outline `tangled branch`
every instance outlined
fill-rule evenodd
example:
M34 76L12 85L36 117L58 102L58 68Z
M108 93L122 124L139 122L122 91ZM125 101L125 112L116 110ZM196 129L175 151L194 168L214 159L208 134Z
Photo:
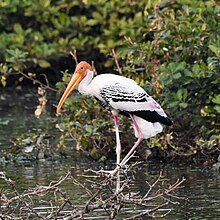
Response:
M7 185L9 189L6 190L0 189L0 218L5 219L29 219L34 218L47 220L52 219L63 219L67 220L76 219L83 219L86 217L93 215L98 211L105 215L107 219L115 219L117 218L129 220L137 219L143 216L156 217L163 217L169 214L172 207L181 203L184 199L177 196L176 192L182 185L186 178L179 179L171 185L168 180L163 177L162 172L152 183L146 182L147 190L145 194L141 196L140 192L133 192L131 186L132 179L128 173L129 168L125 173L120 169L120 180L118 178L100 177L91 175L80 176L83 178L83 182L79 180L68 171L65 176L56 181L52 181L48 186L37 186L19 194L16 188L16 183L5 176L3 172L0 173L0 180L3 180ZM84 204L77 205L73 199L62 189L63 184L68 183L80 189L84 192L83 196L87 198L82 201ZM47 207L45 212L38 211L41 206ZM117 181L121 181L119 190L115 190L116 186L119 187ZM168 211L164 212L164 207L166 207ZM182 208L187 212L186 206ZM125 210L131 210L128 212Z

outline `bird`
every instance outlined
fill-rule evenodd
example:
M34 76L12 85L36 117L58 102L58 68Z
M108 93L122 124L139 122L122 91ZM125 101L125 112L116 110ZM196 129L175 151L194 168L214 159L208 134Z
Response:
M165 126L171 126L173 123L159 104L141 87L133 80L119 75L107 73L103 74L95 75L91 65L84 60L77 64L74 72L57 106L56 112L59 114L62 106L67 98L78 85L78 90L82 95L91 96L98 100L106 109L112 113L114 121L116 140L116 168L111 171L106 171L112 176L116 174L120 168L124 166L134 154L136 149L143 139L148 139L162 132ZM137 137L137 140L125 157L121 161L121 145L119 133L118 115L121 114L131 118L133 124L135 136Z

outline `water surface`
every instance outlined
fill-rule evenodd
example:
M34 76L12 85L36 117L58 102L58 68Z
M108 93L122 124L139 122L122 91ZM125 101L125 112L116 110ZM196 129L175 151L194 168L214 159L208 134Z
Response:
M150 182L158 176L162 169L164 175L172 184L178 179L187 178L182 188L178 191L178 196L189 199L188 209L189 213L189 219L202 220L207 219L220 220L220 177L219 173L211 169L204 168L193 164L165 164L161 162L149 162L138 165L134 179L131 185L132 189L139 192L144 195L147 189L146 181ZM55 127L56 120L55 113L55 109L52 105L55 101L55 95L48 94L49 103L45 115L38 120L34 116L34 110L38 104L37 95L37 90L33 89L28 89L21 91L9 89L7 90L2 90L0 94L0 153L6 152L11 145L11 141L23 133L27 134L38 129L44 131L46 130L54 136L54 148L56 145L56 135L58 136L59 132ZM47 185L52 181L58 180L60 176L64 176L68 170L81 181L89 185L81 175L84 173L84 169L92 168L97 170L104 165L83 157L78 152L73 152L73 158L48 161L29 162L17 164L17 163L0 164L0 171L4 172L7 176L16 181L17 190L21 193L29 188L38 185ZM73 186L73 184L67 181L62 187L69 195L76 205L81 205L85 204L88 198L84 194L79 188ZM175 206L171 213L165 219L169 220L174 219L184 219L184 210L182 206ZM93 218L102 219L102 213L97 212L97 216L93 216ZM0 179L0 188L6 187L4 182ZM129 210L124 210L124 212L129 213Z

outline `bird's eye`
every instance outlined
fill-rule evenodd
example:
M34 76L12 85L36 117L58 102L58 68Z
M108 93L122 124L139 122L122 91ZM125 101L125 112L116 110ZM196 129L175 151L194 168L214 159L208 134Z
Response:
M84 69L84 67L81 67L81 69Z

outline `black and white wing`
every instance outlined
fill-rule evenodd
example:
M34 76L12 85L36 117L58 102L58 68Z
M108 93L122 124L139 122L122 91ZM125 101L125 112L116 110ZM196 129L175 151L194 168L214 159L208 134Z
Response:
M107 108L118 111L119 113L126 114L132 114L137 116L145 120L153 123L155 122L159 122L165 125L171 125L172 123L170 119L167 116L164 111L158 103L150 96L146 93L144 89L137 85L135 81L123 77L110 74L104 74L101 76L106 75L105 82L103 85L103 78L102 81L102 86L99 87L99 95L95 97L102 101ZM114 76L114 80L111 79L111 76Z

